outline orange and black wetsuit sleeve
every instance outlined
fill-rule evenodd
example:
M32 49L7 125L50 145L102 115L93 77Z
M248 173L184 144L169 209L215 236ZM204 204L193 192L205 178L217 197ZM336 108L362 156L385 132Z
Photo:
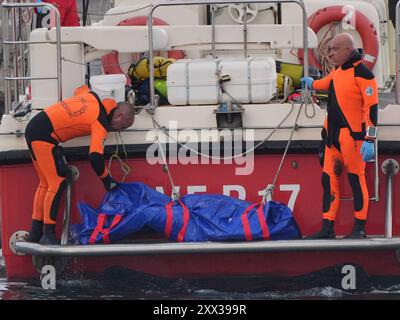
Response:
M90 163L93 169L100 178L104 178L108 175L108 171L105 166L104 149L104 142L108 134L104 127L97 121L92 124L91 129L91 140L89 152L89 157Z
M365 117L364 121L365 121L367 127L372 126L377 126L378 118L378 92L377 83L373 74L364 64L360 63L355 68L355 79L360 89L363 99L364 103Z
M333 73L334 73L335 69L325 77L321 79L313 81L313 89L316 90L322 90L327 91L329 88Z
M91 165L93 169L99 177L103 179L108 175L108 171L105 165L104 150L104 143L110 129L109 120L105 110L99 101L99 116L97 120L91 124L91 139L89 153L89 160Z

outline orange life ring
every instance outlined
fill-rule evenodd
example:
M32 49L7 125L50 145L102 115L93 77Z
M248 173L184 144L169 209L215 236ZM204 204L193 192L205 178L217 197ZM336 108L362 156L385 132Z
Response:
M101 58L103 69L105 74L124 74L124 73L119 63L118 52L114 50L114 52L107 54ZM135 17L129 18L120 22L118 26L147 26L147 16L137 16ZM169 50L168 53L168 58L181 59L185 58L185 53L181 50ZM153 25L158 26L167 25L169 24L161 19L153 17Z
M357 10L355 10L355 27L359 34L362 40L364 54L363 63L371 70L374 68L379 54L379 42L377 30L374 25L364 14ZM329 23L336 22L346 21L346 17L347 13L344 6L331 6L320 9L311 15L308 19L308 26L316 33ZM313 50L309 48L309 64L321 69L322 67L315 55ZM304 50L299 48L298 53L299 62L303 63L304 57Z

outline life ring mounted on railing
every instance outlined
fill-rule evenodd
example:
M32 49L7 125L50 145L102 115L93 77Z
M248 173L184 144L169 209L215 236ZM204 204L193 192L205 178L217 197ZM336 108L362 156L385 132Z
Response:
M349 15L348 6L330 6L318 10L308 18L308 26L317 34L325 25L336 22L350 23L346 20L350 17L352 23L362 39L364 55L363 62L371 71L376 64L379 53L379 42L378 33L373 23L361 12L355 9L353 15ZM313 50L309 48L309 64L322 70L322 66L320 63ZM304 57L304 50L299 48L298 53L299 62L303 63Z
M102 60L102 66L105 74L126 74L121 68L117 51L108 54L102 57L101 62ZM137 16L135 17L129 18L118 23L118 26L147 26L147 16ZM169 50L168 53L168 58L172 58L177 60L185 58L185 52L181 50ZM168 25L168 23L161 19L153 17L153 25L158 26Z

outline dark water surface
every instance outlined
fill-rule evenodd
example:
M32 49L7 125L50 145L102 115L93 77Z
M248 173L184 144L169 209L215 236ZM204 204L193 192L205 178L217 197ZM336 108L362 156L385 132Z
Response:
M322 272L293 279L241 278L194 280L172 279L165 279L126 270L118 267L112 268L100 276L88 278L81 275L70 275L62 279L57 279L55 290L46 290L41 287L41 282L39 278L35 279L16 281L7 281L5 271L4 259L0 255L0 300L34 300L41 299L52 300L67 299L90 300L96 299L109 300L127 299L142 300L164 299L169 300L250 300L301 299L393 299L400 300L400 278L368 278L358 270L357 285L357 290L343 290L341 286L340 269L335 268Z

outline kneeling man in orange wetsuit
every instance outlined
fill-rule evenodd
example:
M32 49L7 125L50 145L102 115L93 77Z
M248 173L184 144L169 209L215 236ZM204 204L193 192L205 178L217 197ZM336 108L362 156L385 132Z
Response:
M31 231L27 240L31 242L37 242L48 245L57 244L55 233L55 227L57 214L61 197L66 186L66 178L69 171L62 149L59 145L60 142L65 142L76 137L91 136L89 155L90 164L103 183L106 190L111 190L118 185L109 174L106 168L103 152L104 141L110 131L118 131L130 127L134 121L134 111L132 105L125 103L117 103L112 99L106 99L100 100L98 96L87 87L83 86L75 91L75 96L50 106L35 116L29 123L26 129L25 135L35 169L40 181L34 199Z
M365 162L372 160L375 156L374 143L377 134L378 108L378 92L377 85L374 75L362 62L362 52L354 48L353 38L349 34L343 33L335 36L332 40L330 46L330 56L336 67L324 79L314 80L308 76L302 79L303 85L307 85L309 89L320 90L328 90L327 118L322 131L322 138L325 143L324 152L321 152L323 164L322 182L323 190L323 224L321 230L307 239L324 239L335 238L334 223L339 206L340 199L339 186L339 177L345 168L353 192L354 202L354 216L355 220L352 233L346 238L366 238L365 225L367 218L369 199L365 176Z

